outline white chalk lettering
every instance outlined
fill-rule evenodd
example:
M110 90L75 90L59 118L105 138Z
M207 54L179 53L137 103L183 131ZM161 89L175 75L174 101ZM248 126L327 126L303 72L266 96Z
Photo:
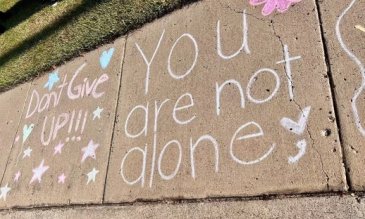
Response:
M256 164L266 159L273 151L276 146L275 142L270 148L264 155L257 159L250 161L240 160L242 159L237 158L237 157L234 152L234 142L238 140L243 140L264 136L264 133L260 125L255 122L250 122L243 125L239 128L236 131L233 136L231 140L230 147L230 154L233 160L238 163L244 165L251 165ZM247 127L252 125L258 127L258 132L246 135L240 136L238 136L240 132L246 128Z
M101 77L95 79L90 83L89 79L85 77L82 83L80 84L75 85L75 82L77 77L80 73L86 66L88 64L84 63L76 70L76 71L68 85L67 93L69 98L72 100L89 96L91 95L94 99L97 99L103 96L105 93L104 91L100 92L97 92L98 87L102 84L109 80L108 74L104 74L100 76Z
M171 140L165 145L160 153L158 161L158 171L162 179L166 180L170 180L174 178L178 172L181 165L182 155L182 148L180 142L176 140ZM179 151L179 155L176 166L175 170L169 175L165 175L162 171L161 165L165 152L170 145L176 145Z
M43 124L41 135L41 141L44 146L45 146L49 145L52 138L52 136L54 128L55 117L52 117L52 123L50 127L49 134L47 139L45 139L46 130L46 126L48 118L48 116L45 116L45 118Z
M126 119L124 129L126 136L130 138L136 138L142 135L143 133L146 137L147 136L147 132L148 128L147 129L148 123L148 115L149 109L148 111L149 105L149 103L147 103L146 106L142 105L138 105L131 110ZM129 121L131 117L137 110L142 110L145 116L144 117L144 125L138 133L134 134L132 134L128 131L128 127Z
M151 166L151 170L149 186L152 187L153 183L154 174L155 168L156 152L157 148L157 140L158 122L159 115L161 108L162 110L163 105L169 101L169 99L165 99L158 107L158 103L159 102L155 101L155 112L153 132L154 133L153 144L153 150Z
M168 61L168 71L171 77L177 80L185 78L185 77L191 73L195 66L196 66L199 52L198 45L195 39L191 34L185 33L176 40L171 49L169 54ZM194 60L190 68L183 74L178 74L178 75L172 70L171 65L171 57L176 46L181 39L183 38L186 37L190 39L193 42L195 51L195 55Z
M35 90L33 90L32 93L30 100L30 103L29 103L26 115L26 118L29 118L37 111L39 99L39 95L37 91ZM31 112L31 107L33 102L33 98L35 98L36 104L33 110Z
M191 168L191 172L192 176L195 180L196 176L195 169L195 152L199 144L204 141L209 141L211 142L215 152L215 172L218 172L219 170L219 145L215 138L214 138L210 135L202 135L194 144L192 138L190 138L190 152Z
M109 80L109 76L106 74L102 74L99 79L95 79L90 87L88 86L89 84L87 81L86 86L86 95L89 95L91 93L94 98L96 99L102 97L105 93L104 91L102 92L97 93L97 90L98 86L104 83Z
M68 87L67 92L68 97L72 100L76 99L80 97L82 92L82 86L80 85L73 87L73 82L78 75L87 64L85 63L83 63L76 71L73 76L70 82ZM75 93L73 93L73 90L77 92Z
M250 54L251 52L249 48L248 41L248 28L246 11L245 9L242 17L242 21L243 25L242 32L243 37L242 40L242 44L238 51L231 55L224 55L222 51L221 29L220 20L218 20L217 25L217 30L216 28L217 34L217 52L220 57L226 60L231 59L237 56L240 52L244 50L246 54Z
M147 144L144 149L143 151L143 149L139 147L135 147L129 150L125 155L122 160L120 169L120 173L125 183L126 183L129 185L133 185L139 182L141 183L141 187L145 186L144 185L145 179L145 173L147 157ZM138 178L133 181L128 180L124 173L124 168L125 162L127 158L132 152L138 152L142 154L142 161L141 172Z
M293 100L294 98L294 88L291 67L291 62L296 60L301 59L301 56L291 57L290 56L289 50L287 45L284 45L284 60L277 62L277 64L285 63L285 69L288 80L288 84L289 96L290 100Z
M241 85L238 81L232 79L226 81L221 85L220 86L217 82L216 85L216 112L218 116L220 115L221 107L221 94L223 90L223 88L227 85L232 85L230 84L236 85L239 91L241 100L240 99L241 107L242 108L246 107L245 106L245 101L244 92Z
M280 87L280 79L278 75L274 70L268 68L264 68L255 72L253 76L251 77L247 86L247 96L250 101L257 104L261 104L269 101L276 95ZM261 99L263 100L253 98L251 94L251 90L254 83L257 79L258 75L261 73L266 73L264 72L270 73L275 76L276 83L275 87L270 96L265 99Z
M190 118L190 119L183 121L177 118L177 117L176 113L183 110L188 109L194 106L194 103L192 95L190 93L186 93L179 97L179 98L176 102L173 111L173 117L176 123L182 125L186 125L193 121L194 120L196 116L195 115ZM184 97L188 97L189 99L189 104L182 106L177 106L181 103L180 102Z
M37 90L33 90L31 96L26 115L26 119L29 118L37 112L40 113L46 110L48 110L51 105L51 101L53 98L53 107L57 107L58 106L60 102L60 98L63 92L64 87L69 83L66 82L67 76L67 74L64 79L63 83L58 86L59 90L59 92L53 91L49 93L44 94L41 99ZM34 105L34 106L33 110L31 107Z
M165 33L165 31L164 29L161 35L157 45L151 58L149 62L146 56L140 46L136 43L135 44L138 50L142 56L144 60L146 65L147 65L146 75L145 82L145 94L149 93L148 92L149 87L150 69L152 63L156 55L162 41Z

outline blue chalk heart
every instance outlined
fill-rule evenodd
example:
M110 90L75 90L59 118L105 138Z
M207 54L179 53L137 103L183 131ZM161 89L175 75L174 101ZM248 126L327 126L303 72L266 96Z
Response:
M108 66L115 50L114 48L110 48L109 50L104 51L100 57L100 64L102 68L102 69L106 69Z
M24 125L23 130L23 144L29 136L33 130L34 126L34 124L30 124L32 125L27 126L29 125Z

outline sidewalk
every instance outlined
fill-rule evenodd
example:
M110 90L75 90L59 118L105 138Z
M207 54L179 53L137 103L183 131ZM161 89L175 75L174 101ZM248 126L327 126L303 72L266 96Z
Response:
M243 214L249 217L311 218L316 217L341 218L362 218L364 210L361 196L365 186L363 138L365 138L363 92L365 76L363 44L365 33L362 28L365 24L361 16L365 3L358 0L348 0L334 4L329 1L304 1L290 9L287 14L278 14L268 17L261 16L259 7L254 8L245 1L206 0L191 5L166 16L92 52L84 54L49 73L0 95L0 147L0 168L3 172L0 191L0 206L4 217L53 217L56 213L61 218L85 216L86 212L109 217L148 217L238 217ZM350 195L355 192L360 196L356 199ZM268 196L271 200L260 200Z
M84 206L47 209L30 209L16 210L5 213L0 213L2 218L53 218L57 219L62 218L86 218L90 219L107 218L209 218L282 218L286 219L297 218L365 218L364 214L365 208L363 199L357 200L353 197L349 196L339 197L331 196L329 197L295 198L268 200L249 200L207 201L186 203L177 203L173 204L165 203L142 203L133 205L115 206L111 205L105 206Z

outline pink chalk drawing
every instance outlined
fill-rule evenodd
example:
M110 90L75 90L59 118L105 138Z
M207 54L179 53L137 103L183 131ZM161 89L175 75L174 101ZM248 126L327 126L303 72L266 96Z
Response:
M40 182L41 184L41 180L43 175L49 168L49 166L44 166L44 162L46 161L42 160L40 165L36 168L35 168L31 171L33 171L33 176L29 184L31 184L35 181L37 180L39 184Z
M64 184L65 183L65 179L67 178L63 172L59 177L58 175L58 184Z
M0 188L0 201L7 201L8 196L23 195L24 192L30 192L34 195L43 190L55 190L67 185L67 189L75 188L78 193L77 184L71 181L76 180L77 176L67 169L71 166L74 169L82 169L81 164L87 163L82 166L88 169L83 170L79 177L86 178L84 183L88 185L95 183L101 170L95 162L97 158L97 154L101 145L93 140L88 139L84 139L84 132L89 128L89 120L95 120L93 124L95 128L101 125L97 123L102 121L104 116L110 116L106 114L107 107L98 106L94 106L92 110L79 108L77 107L83 106L85 98L95 100L106 96L107 91L100 86L109 81L109 77L107 73L103 73L96 78L90 78L86 75L82 76L82 71L90 61L85 62L74 72L61 72L57 70L48 75L48 80L45 85L39 88L35 88L31 91L29 99L24 123L19 129L17 135L13 136L13 144L10 146L19 147L18 155L14 165L15 170L10 177L10 182L5 184L6 181L2 181ZM105 51L100 58L100 65L102 69L106 69L109 65L115 49L112 48ZM67 101L78 101L79 103L74 109ZM66 110L58 108L64 101L66 101ZM80 155L80 158L73 161L71 157ZM94 168L90 168L91 163L95 164ZM65 169L57 173L58 168ZM79 148L80 140L83 147ZM47 186L51 182L51 186L45 187L45 182ZM20 189L26 187L27 191ZM0 145L3 141L0 137ZM95 136L92 138L97 138L100 136ZM40 161L38 157L43 157ZM32 143L30 146L27 141ZM38 129L36 133L33 130Z
M278 12L282 13L286 12L292 4L300 2L302 0L250 0L250 4L254 6L265 4L262 10L262 15L267 16L271 14L275 11L275 8Z
M15 143L19 141L20 137L19 134L15 139Z
M59 143L59 144L54 147L54 151L53 156L55 156L57 154L61 154L62 152L62 148L63 150L64 144L60 142Z
M15 174L14 178L14 182L18 182L21 175L21 172L19 171Z

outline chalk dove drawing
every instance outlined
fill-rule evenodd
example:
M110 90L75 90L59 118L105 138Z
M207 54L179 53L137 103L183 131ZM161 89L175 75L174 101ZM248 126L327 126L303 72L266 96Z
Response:
M288 118L283 118L281 121L281 125L286 129L291 132L295 133L295 134L299 135L303 134L304 131L306 127L311 107L306 107L302 112L299 117L299 121L297 122L294 121Z
M304 155L306 151L307 144L306 140L302 140L297 142L296 146L299 150L298 154L295 156L290 156L288 159L288 163L290 164L297 163Z

